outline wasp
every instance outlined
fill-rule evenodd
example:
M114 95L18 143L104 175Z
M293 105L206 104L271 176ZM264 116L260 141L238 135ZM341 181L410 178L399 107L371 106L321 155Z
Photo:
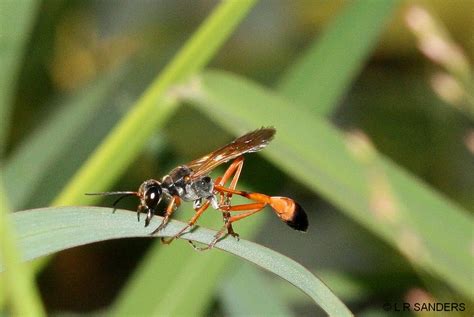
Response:
M238 238L239 236L233 229L232 224L237 221L253 215L269 205L280 219L295 230L306 231L308 227L308 221L307 216L303 208L291 198L276 196L269 196L265 194L238 190L236 188L244 163L244 154L260 151L267 146L274 136L276 132L275 128L269 127L255 130L235 139L230 143L202 157L177 167L172 170L160 180L152 179L144 181L136 191L123 191L92 193L87 195L122 195L115 201L114 206L123 198L129 196L137 196L140 201L137 211L137 217L140 221L140 213L146 213L145 227L148 226L161 201L164 200L167 204L162 221L158 227L151 233L152 235L164 228L182 201L192 202L195 213L186 226L173 237L167 240L162 238L163 243L170 243L193 227L199 218L209 207L222 212L224 225L217 233L212 241L205 249L211 248L222 238L227 234ZM213 180L209 175L216 167L229 161L233 161L223 175ZM232 195L242 196L252 201L251 203L236 205L231 204Z

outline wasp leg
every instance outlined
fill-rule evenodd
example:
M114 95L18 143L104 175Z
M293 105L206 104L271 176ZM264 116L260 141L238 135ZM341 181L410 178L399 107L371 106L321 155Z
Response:
M215 185L219 186L223 186L230 178L233 174L233 177L229 187L229 189L233 190L236 188L243 166L244 161L244 157L242 156L234 160L228 168L222 177L218 177L215 181ZM220 196L220 205L228 205L230 200L232 196L232 192L228 192L224 195L221 191Z
M219 186L223 186L227 182L229 178L233 175L229 188L231 190L235 190L238 181L243 167L244 161L244 157L242 156L233 161L226 171L222 177L218 177L215 182L215 185ZM224 208L230 205L230 201L232 197L232 192L226 192L225 194L221 191L219 191L220 197L219 206ZM236 233L234 231L231 224L229 224L227 229L229 234L237 238L240 236ZM230 217L230 213L223 211L224 223L227 224Z
M223 234L219 232L225 230L223 229L227 228L227 234L231 235L232 236L238 240L240 239L238 234L233 230L232 225L229 221L231 215L229 211L225 211L222 213L224 221L224 227L214 236L220 236ZM209 248L198 247L195 245L193 241L189 240L188 241L196 251L203 251L209 249Z
M199 218L210 205L210 201L208 200L198 209L197 209L195 214L191 219L186 226L181 229L177 234L169 239L162 238L161 241L166 244L170 244L173 240L180 237L187 230L192 227L196 223Z
M142 205L138 205L140 206L138 207L136 212L137 216L137 220L139 223L140 219L140 213L145 210L145 212L148 208Z
M224 211L223 214L224 222L226 226L227 229L227 233L232 236L239 240L239 234L238 234L234 231L231 223L229 223L229 219L231 218L231 213L228 211Z
M229 206L226 208L226 212L244 212L238 215L232 216L226 219L225 225L218 231L209 245L201 248L194 246L195 249L199 251L203 251L207 250L212 249L217 242L225 236L225 232L227 229L228 234L239 237L237 236L239 235L235 233L232 228L232 223L252 215L262 210L267 204L263 202L256 203L252 203L233 206Z
M181 202L179 196L173 196L168 205L165 212L165 215L162 221L158 227L150 234L152 235L156 234L156 233L164 228L168 222L171 216L178 207L180 206Z
M233 176L229 189L233 190L235 189L242 170L244 161L244 157L242 156L233 161L230 165L226 171L223 176L216 178L214 185L221 187ZM227 221L230 217L230 213L223 210L222 208L223 206L228 207L230 206L230 200L232 196L231 192L218 191L220 197L219 200L219 208L223 213L224 222L227 226L226 227L229 234L237 238L239 238L238 234L233 231L232 225ZM192 240L187 241L191 244L194 249L200 251L208 248L201 248L196 246Z
M282 221L295 230L306 232L308 227L308 221L307 216L303 208L291 198L276 196L270 196L259 193L254 193L229 189L222 186L216 185L214 190L222 195L222 193L229 192L247 198L256 202L266 204L264 205L269 205L276 214Z
M146 228L149 224L154 214L154 209L150 208L147 208L147 213L145 221L145 226Z
M222 186L229 180L232 175L234 175L230 185L229 188L231 189L235 189L237 183L241 173L243 166L244 161L244 157L242 156L234 160L230 165L222 177L217 178L214 185L218 185Z

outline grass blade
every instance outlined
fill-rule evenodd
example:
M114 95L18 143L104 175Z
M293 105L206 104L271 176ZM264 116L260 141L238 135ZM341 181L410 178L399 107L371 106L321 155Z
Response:
M44 316L45 312L40 299L35 283L34 275L32 274L27 265L21 262L21 256L19 250L16 246L15 231L11 225L12 219L8 218L9 208L3 185L3 181L0 177L0 258L7 270L4 276L5 285L0 285L0 289L7 294L10 300L12 313L17 316Z
M310 109L316 114L329 115L362 67L364 62L372 51L385 24L399 2L398 0L376 1L357 0L349 3L344 10L328 28L328 29L289 70L280 81L279 90L294 102Z
M158 225L162 218L157 216L153 218L150 229L145 229L136 223L136 215L130 211L118 210L113 215L110 208L86 207L63 207L59 208L48 208L18 212L11 215L18 233L25 260L30 260L69 248L90 243L112 239L132 237L150 237L150 232ZM239 240L229 237L217 243L216 248L238 256L276 274L299 288L309 296L329 314L336 316L351 316L350 312L336 296L319 280L301 265L290 259L267 248L245 240ZM215 231L198 227L193 232L185 234L182 238L208 244L213 238ZM160 232L158 236L171 236L177 233L186 224L172 219L165 229ZM158 268L166 263L155 263ZM205 254L198 254L202 258Z
M0 77L0 156L2 158L5 148L8 135L8 129L10 126L10 116L15 87L22 58L33 23L37 9L40 3L34 0L26 0L22 1L0 1L0 24L2 27L0 41Z
M439 277L465 296L472 297L472 280L465 278L470 275L472 259L471 246L472 220L466 212L388 160L379 155L362 139L354 135L346 138L323 119L297 108L286 100L255 84L238 77L219 72L208 72L180 90L181 96L197 106L214 120L237 134L260 126L273 125L279 131L274 142L263 153L279 167L325 197L355 220L400 250L405 256L422 269ZM445 231L446 227L452 228L449 234Z

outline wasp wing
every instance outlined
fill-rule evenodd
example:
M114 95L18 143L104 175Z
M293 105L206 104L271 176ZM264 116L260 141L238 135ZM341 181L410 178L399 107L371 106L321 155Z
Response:
M208 174L219 165L225 163L246 153L257 152L264 148L272 139L276 131L272 126L268 128L262 128L248 133L236 139L230 143L198 159L192 161L186 164L193 172L190 176L192 180Z

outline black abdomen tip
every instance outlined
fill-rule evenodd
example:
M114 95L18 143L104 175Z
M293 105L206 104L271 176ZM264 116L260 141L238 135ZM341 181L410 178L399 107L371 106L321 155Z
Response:
M308 221L307 215L303 208L297 203L295 201L295 209L293 213L293 215L290 220L286 221L286 224L293 228L293 229L306 232L309 224Z

